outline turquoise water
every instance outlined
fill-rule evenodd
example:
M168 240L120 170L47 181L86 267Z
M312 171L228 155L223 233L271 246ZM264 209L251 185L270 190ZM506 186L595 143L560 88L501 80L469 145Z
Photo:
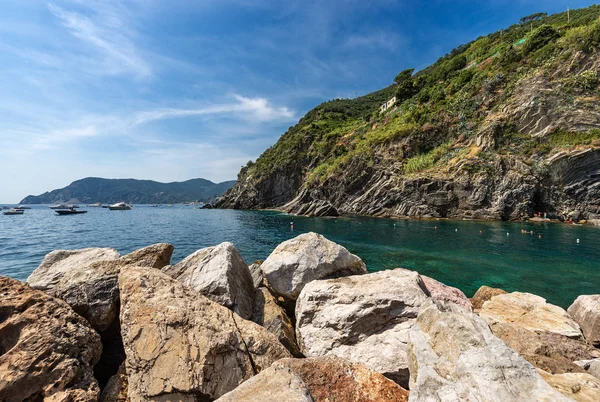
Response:
M100 208L87 208L87 215L59 216L45 206L35 206L20 216L0 216L0 274L23 280L38 266L45 254L55 249L70 249L88 247L114 247L123 254L153 243L168 242L176 246L172 262L177 262L197 249L228 241L233 242L248 262L266 258L276 245L299 234L310 231L318 232L343 245L365 261L370 271L400 267L409 268L461 289L470 297L481 285L535 293L562 307L567 307L580 294L600 293L600 228L557 224L456 221L427 221L366 218L340 218L334 219L293 217L275 212L257 211L199 210L188 206L160 207L135 206L131 211L111 211ZM534 231L534 235L520 233L522 229ZM290 227L290 221L294 221L294 231Z

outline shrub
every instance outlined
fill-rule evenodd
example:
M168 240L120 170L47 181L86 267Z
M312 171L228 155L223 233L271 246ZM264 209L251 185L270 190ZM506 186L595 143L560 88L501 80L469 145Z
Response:
M560 33L556 29L550 25L544 24L534 30L530 35L525 43L523 47L525 54L527 54L540 49L550 42L555 40L560 37Z

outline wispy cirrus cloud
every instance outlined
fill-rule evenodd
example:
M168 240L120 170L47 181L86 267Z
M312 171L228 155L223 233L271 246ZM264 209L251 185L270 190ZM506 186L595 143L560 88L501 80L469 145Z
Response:
M129 29L127 21L123 21L125 14L120 15L115 11L110 2L97 2L86 15L81 12L65 9L54 4L48 4L48 9L73 36L91 47L97 51L94 57L98 58L103 68L96 71L106 74L116 75L125 73L129 73L139 78L152 77L152 69L150 65L140 54L134 43L134 33ZM86 47L84 53L90 53L90 47Z

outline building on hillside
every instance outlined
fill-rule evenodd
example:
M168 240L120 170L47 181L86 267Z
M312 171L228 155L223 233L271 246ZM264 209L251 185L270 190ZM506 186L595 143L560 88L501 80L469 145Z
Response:
M395 96L389 100L385 103L382 104L380 108L380 113L382 113L391 108L396 103L397 99Z

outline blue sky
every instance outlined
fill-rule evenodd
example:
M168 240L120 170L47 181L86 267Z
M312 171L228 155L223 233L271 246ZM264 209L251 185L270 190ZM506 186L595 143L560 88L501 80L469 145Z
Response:
M408 67L423 68L458 45L517 22L522 16L541 11L552 13L590 5L591 1L503 1L431 1L355 0L340 1L194 0L68 1L0 0L0 202L18 202L21 198L67 185L74 180L88 176L176 181L202 177L215 181L234 179L243 163L256 158L309 109L327 99L365 94L390 84L397 73Z

